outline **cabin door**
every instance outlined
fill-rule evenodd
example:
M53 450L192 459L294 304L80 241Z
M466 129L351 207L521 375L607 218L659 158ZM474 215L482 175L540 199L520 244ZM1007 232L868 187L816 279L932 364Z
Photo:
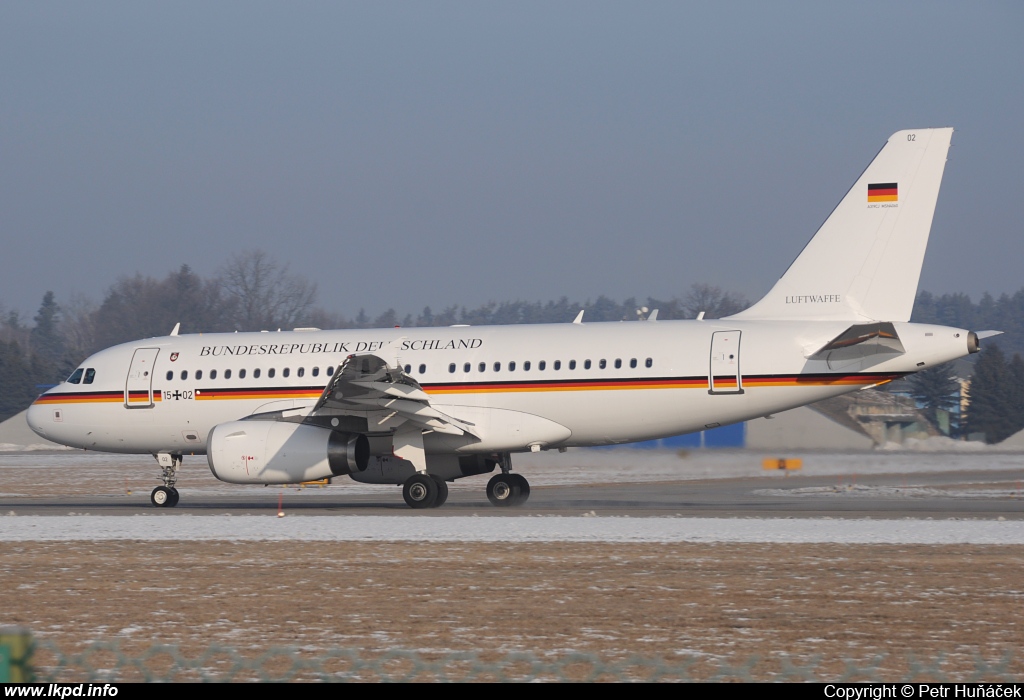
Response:
M139 348L135 352L130 365L126 382L124 399L126 408L152 408L154 404L152 387L155 363L156 358L159 352L159 348Z
M712 336L709 375L709 394L738 394L743 393L740 366L740 347L741 331L715 331Z

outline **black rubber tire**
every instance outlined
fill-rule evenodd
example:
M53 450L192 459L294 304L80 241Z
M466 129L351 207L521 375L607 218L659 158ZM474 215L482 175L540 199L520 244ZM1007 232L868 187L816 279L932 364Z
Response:
M178 504L179 500L179 494L178 490L174 487L170 487L172 497L172 501L170 502L169 507L174 507Z
M520 496L520 485L516 475L508 474L497 474L490 479L487 485L486 492L488 500L495 506L502 507L509 507L515 505Z
M513 505L518 506L525 504L529 498L531 490L528 480L520 474L510 474L509 477L515 479L519 486L520 491L518 497Z
M175 501L173 492L170 488L163 486L157 486L151 493L151 502L156 507L172 507Z
M422 509L432 507L437 498L439 489L435 480L430 475L418 473L408 478L403 485L403 496L407 504L413 509Z
M449 488L447 482L436 476L432 476L438 487L438 493L432 507L437 508L443 506L447 499L449 494Z

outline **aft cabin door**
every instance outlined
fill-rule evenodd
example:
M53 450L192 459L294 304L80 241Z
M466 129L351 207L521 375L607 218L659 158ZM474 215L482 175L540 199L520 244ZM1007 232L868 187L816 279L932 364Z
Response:
M140 348L135 351L128 373L125 390L125 407L130 408L150 408L154 406L152 386L155 363L159 348Z
M740 346L741 330L713 332L710 357L709 382L709 394L736 394L743 393L740 369Z

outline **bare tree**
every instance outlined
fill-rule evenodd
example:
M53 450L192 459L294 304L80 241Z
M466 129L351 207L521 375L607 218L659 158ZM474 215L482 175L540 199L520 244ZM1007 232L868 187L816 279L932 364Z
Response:
M220 284L228 299L236 305L238 330L273 330L279 328L289 328L304 324L311 313L316 294L316 285L298 275L289 274L288 265L282 265L271 259L264 250L252 250L235 255L220 271Z
M701 283L692 285L683 302L684 310L689 318L694 318L701 312L705 312L707 318L719 318L737 313L747 307L749 303L745 298L725 292L719 287Z
M93 300L80 294L74 294L69 301L63 304L63 321L61 325L61 332L63 336L66 355L73 364L79 362L99 348L96 338L96 314L99 308Z

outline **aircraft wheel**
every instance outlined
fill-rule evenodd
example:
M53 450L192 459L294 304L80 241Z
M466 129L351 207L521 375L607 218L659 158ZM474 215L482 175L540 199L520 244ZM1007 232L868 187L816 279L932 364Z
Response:
M490 479L487 485L486 491L488 499L493 505L501 507L507 507L516 505L521 495L521 487L518 479L518 475L506 474L502 473L494 476Z
M518 499L512 504L516 506L524 504L528 499L530 495L530 485L526 478L519 474L510 474L509 476L517 481L520 489L520 493Z
M449 493L449 488L447 482L440 478L435 476L432 476L438 488L438 493L432 507L437 508L443 505L447 500Z
M178 504L179 500L179 494L178 490L174 487L169 487L172 495L172 499L170 503L169 502L169 507L174 507Z
M154 489L151 494L151 501L155 507L172 507L176 501L173 490L170 488L163 486L159 486Z
M439 489L436 481L430 475L418 473L408 478L403 486L403 496L407 504L413 509L423 509L433 506L438 497Z

